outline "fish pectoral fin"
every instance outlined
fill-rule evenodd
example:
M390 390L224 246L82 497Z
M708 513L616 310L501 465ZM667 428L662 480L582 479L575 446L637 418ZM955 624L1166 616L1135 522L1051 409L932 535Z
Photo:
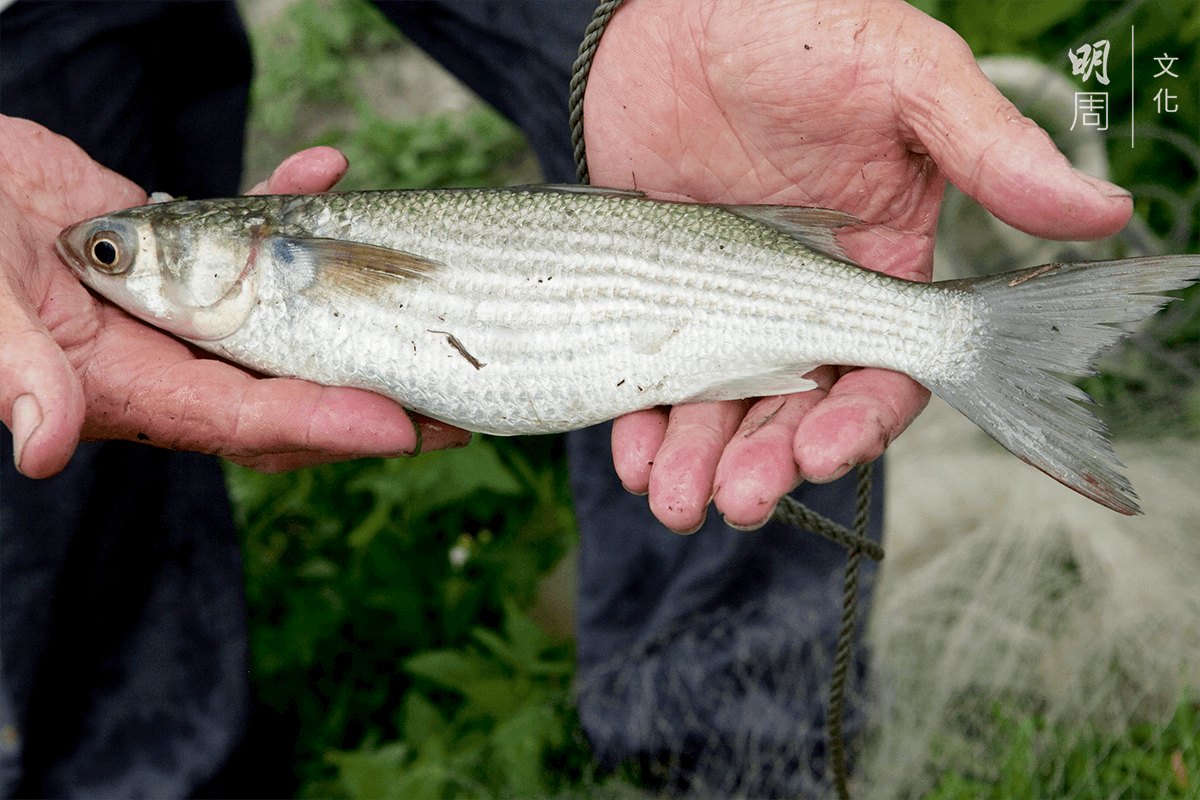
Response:
M280 267L289 273L297 290L317 285L342 290L371 290L400 281L424 279L443 266L440 262L407 252L359 242L326 238L277 237L266 242Z
M802 392L817 388L818 383L802 376L819 365L811 364L792 365L765 373L740 376L719 381L706 387L695 395L688 398L686 402L703 402L745 398L750 397L764 397Z
M798 241L808 247L832 259L855 266L861 266L846 255L835 234L838 228L862 224L862 220L848 213L820 208L780 205L722 205L724 209L740 217L765 225Z

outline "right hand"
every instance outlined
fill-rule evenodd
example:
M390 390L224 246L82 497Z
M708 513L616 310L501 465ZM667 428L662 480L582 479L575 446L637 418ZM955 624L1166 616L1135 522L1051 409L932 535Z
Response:
M599 45L588 83L584 120L591 180L595 185L639 189L656 198L721 203L770 203L824 207L851 213L866 222L838 236L849 255L863 265L898 277L927 281L931 278L935 227L946 177L1004 221L1036 236L1092 240L1120 231L1133 211L1129 193L1075 172L1047 135L1017 111L982 74L965 42L951 30L904 2L887 2L630 0L617 11ZM619 418L613 428L614 464L625 487L647 495L655 516L675 531L692 531L700 526L711 501L730 524L749 529L766 523L780 497L804 480L823 484L876 457L922 410L929 393L907 376L884 370L825 367L810 374L820 388L783 397L649 409Z
M421 450L462 446L470 435L452 426L409 415L393 401L363 390L325 387L297 379L264 378L212 357L145 324L89 292L59 260L53 247L60 230L69 224L148 201L144 190L98 164L75 144L30 121L0 116L0 261L0 417L13 432L17 469L31 478L49 477L65 467L80 440L123 439L215 454L262 471L278 471L359 457L411 454L418 444L414 423L421 425ZM289 157L255 192L305 193L329 190L346 170L345 157L330 148L315 148Z

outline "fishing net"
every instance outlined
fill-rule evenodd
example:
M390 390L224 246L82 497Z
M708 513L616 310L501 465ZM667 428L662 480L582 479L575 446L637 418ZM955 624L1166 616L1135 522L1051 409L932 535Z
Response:
M959 779L981 789L1007 781L1014 791L996 796L1094 796L1100 782L1115 796L1152 797L1196 783L1194 750L1200 731L1190 720L1188 690L1200 677L1200 543L1195 523L1200 506L1193 484L1200 471L1200 449L1188 442L1126 443L1121 448L1149 513L1140 519L1120 517L1065 493L1036 474L1029 476L940 403L927 411L917 431L897 444L889 482L895 512L888 516L888 560L875 598L870 637L880 679L873 700L874 736L860 786L869 797L921 796L936 785L948 789ZM1189 755L1193 773L1178 781L1175 752Z

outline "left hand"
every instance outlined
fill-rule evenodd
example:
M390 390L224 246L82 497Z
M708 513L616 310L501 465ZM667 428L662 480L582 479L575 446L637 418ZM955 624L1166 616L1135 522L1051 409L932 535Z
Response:
M295 379L263 378L205 354L145 324L88 292L56 255L53 243L65 225L147 201L138 186L94 162L77 145L27 120L0 116L0 254L0 417L14 433L14 453L19 471L32 478L50 477L64 467L79 441L117 439L144 441L164 447L214 453L254 468L271 471L363 456L411 453L418 441L414 424L420 424L423 450L466 444L469 433L419 416L414 422L395 402L364 390L326 387ZM255 191L284 193L325 191L346 170L343 156L329 148L317 148L289 158Z
M900 0L771 2L767 0L628 0L616 13L602 39L589 78L583 117L592 184L640 190L657 197L705 202L796 204L849 211L867 224L840 234L848 255L874 270L915 280L930 280L935 229L946 177L1003 220L1026 232L1049 238L1080 240L1108 236L1122 228L1133 210L1127 191L1073 171L1045 133L1010 104L980 72L968 47L953 31ZM684 533L700 527L711 500L731 525L752 529L766 522L780 497L804 480L826 483L875 458L923 410L929 392L905 375L878 369L850 369L827 366L812 373L820 388L790 396L646 410L617 419L612 437L617 472L630 492L647 493L654 514L670 528Z

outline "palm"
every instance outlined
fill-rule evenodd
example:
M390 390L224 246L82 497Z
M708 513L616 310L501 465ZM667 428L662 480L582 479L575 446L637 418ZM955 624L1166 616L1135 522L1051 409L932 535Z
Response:
M593 67L585 110L589 167L593 183L641 189L655 196L704 202L779 203L828 207L855 214L866 223L841 234L847 254L872 269L911 279L929 280L932 269L933 236L944 183L942 170L1005 220L1043 236L1062 227L1064 188L1042 193L1006 172L1033 162L1068 171L1047 137L989 87L963 43L949 30L902 3L698 4L682 0L628 4L612 20ZM825 481L878 456L921 410L929 394L907 377L873 368L843 372L824 367L816 376L821 389L788 398L687 407L639 413L619 421L614 430L614 461L627 488L649 492L655 513L670 527L685 531L699 525L710 497L733 525L756 525L766 518L778 497L802 479ZM1129 215L1127 202L1099 213L1076 215L1067 234L1085 238L1115 231ZM992 146L1002 133L1013 164L989 160ZM755 437L735 436L740 427Z

